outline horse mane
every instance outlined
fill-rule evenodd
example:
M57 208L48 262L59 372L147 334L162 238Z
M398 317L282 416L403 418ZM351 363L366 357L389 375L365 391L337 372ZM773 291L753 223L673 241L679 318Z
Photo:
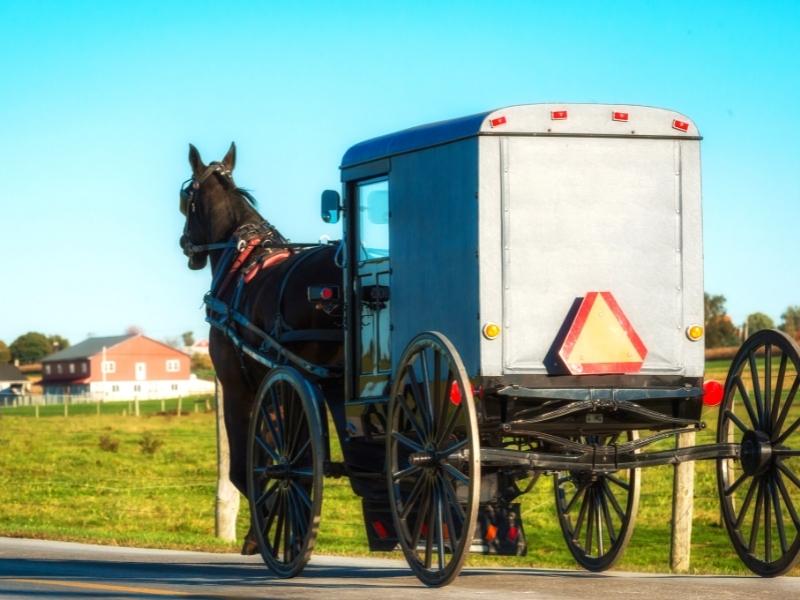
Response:
M245 188L235 187L232 191L240 196L248 203L254 208L257 208L257 201L250 191Z

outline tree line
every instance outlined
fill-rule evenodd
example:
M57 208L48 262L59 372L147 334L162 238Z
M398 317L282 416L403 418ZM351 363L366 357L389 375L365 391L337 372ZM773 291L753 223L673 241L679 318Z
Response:
M70 346L69 340L59 335L48 335L38 332L29 332L19 336L9 345L0 339L0 363L17 361L21 364L28 364L38 362L46 356L54 352L62 350Z
M705 292L704 297L705 323L705 342L706 348L712 348L737 346L742 342L743 338L763 329L775 329L776 325L772 318L761 312L755 312L748 315L744 323L737 327L727 313L725 305L726 299L724 295L711 295ZM781 321L776 327L800 342L800 305L791 305L780 315Z

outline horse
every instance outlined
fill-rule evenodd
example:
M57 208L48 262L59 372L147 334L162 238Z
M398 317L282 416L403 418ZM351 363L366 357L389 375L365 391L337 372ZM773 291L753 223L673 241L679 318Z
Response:
M342 281L342 270L337 264L337 246L333 244L296 248L256 210L256 201L251 194L234 183L233 174L236 158L236 144L232 144L222 160L204 164L197 149L190 143L189 160L192 174L181 189L181 210L186 219L180 245L188 259L188 268L195 270L203 269L210 261L212 278L211 296L229 306L235 304L237 311L262 331L270 333L291 351L311 363L341 367L344 355L341 339L334 335L320 340L301 332L342 332L341 314L309 299L309 287L320 285L338 287ZM224 393L224 419L230 450L230 481L246 497L247 432L256 393L260 383L268 373L268 367L241 352L226 333L212 326L209 339L210 356ZM336 400L343 394L341 378L318 382L329 405L340 405ZM236 332L244 342L258 348L261 341L249 328L239 327ZM255 549L246 539L243 553L255 553Z

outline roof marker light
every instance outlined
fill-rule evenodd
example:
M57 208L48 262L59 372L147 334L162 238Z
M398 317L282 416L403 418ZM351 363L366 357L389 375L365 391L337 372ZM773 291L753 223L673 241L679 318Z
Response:
M612 112L612 119L613 121L624 122L628 122L629 120L629 113L627 112L619 112L616 111Z
M505 116L501 116L490 120L490 124L492 128L502 125L506 124L507 121Z
M684 132L688 132L689 126L690 125L686 122L681 121L676 119L672 123L672 127L677 130Z
M558 111L551 111L551 120L566 120L568 117L568 111L564 110L560 110Z

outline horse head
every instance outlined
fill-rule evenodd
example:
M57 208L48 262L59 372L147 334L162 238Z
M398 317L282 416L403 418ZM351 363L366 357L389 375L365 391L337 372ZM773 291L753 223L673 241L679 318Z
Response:
M214 250L216 245L226 242L235 228L246 218L256 213L251 207L242 207L241 204L247 204L241 196L241 192L233 182L232 173L235 165L236 145L232 143L223 160L204 164L197 149L190 143L189 160L193 175L182 186L180 194L180 209L186 218L183 234L180 239L180 245L188 259L189 268L195 270L205 268L210 252Z

